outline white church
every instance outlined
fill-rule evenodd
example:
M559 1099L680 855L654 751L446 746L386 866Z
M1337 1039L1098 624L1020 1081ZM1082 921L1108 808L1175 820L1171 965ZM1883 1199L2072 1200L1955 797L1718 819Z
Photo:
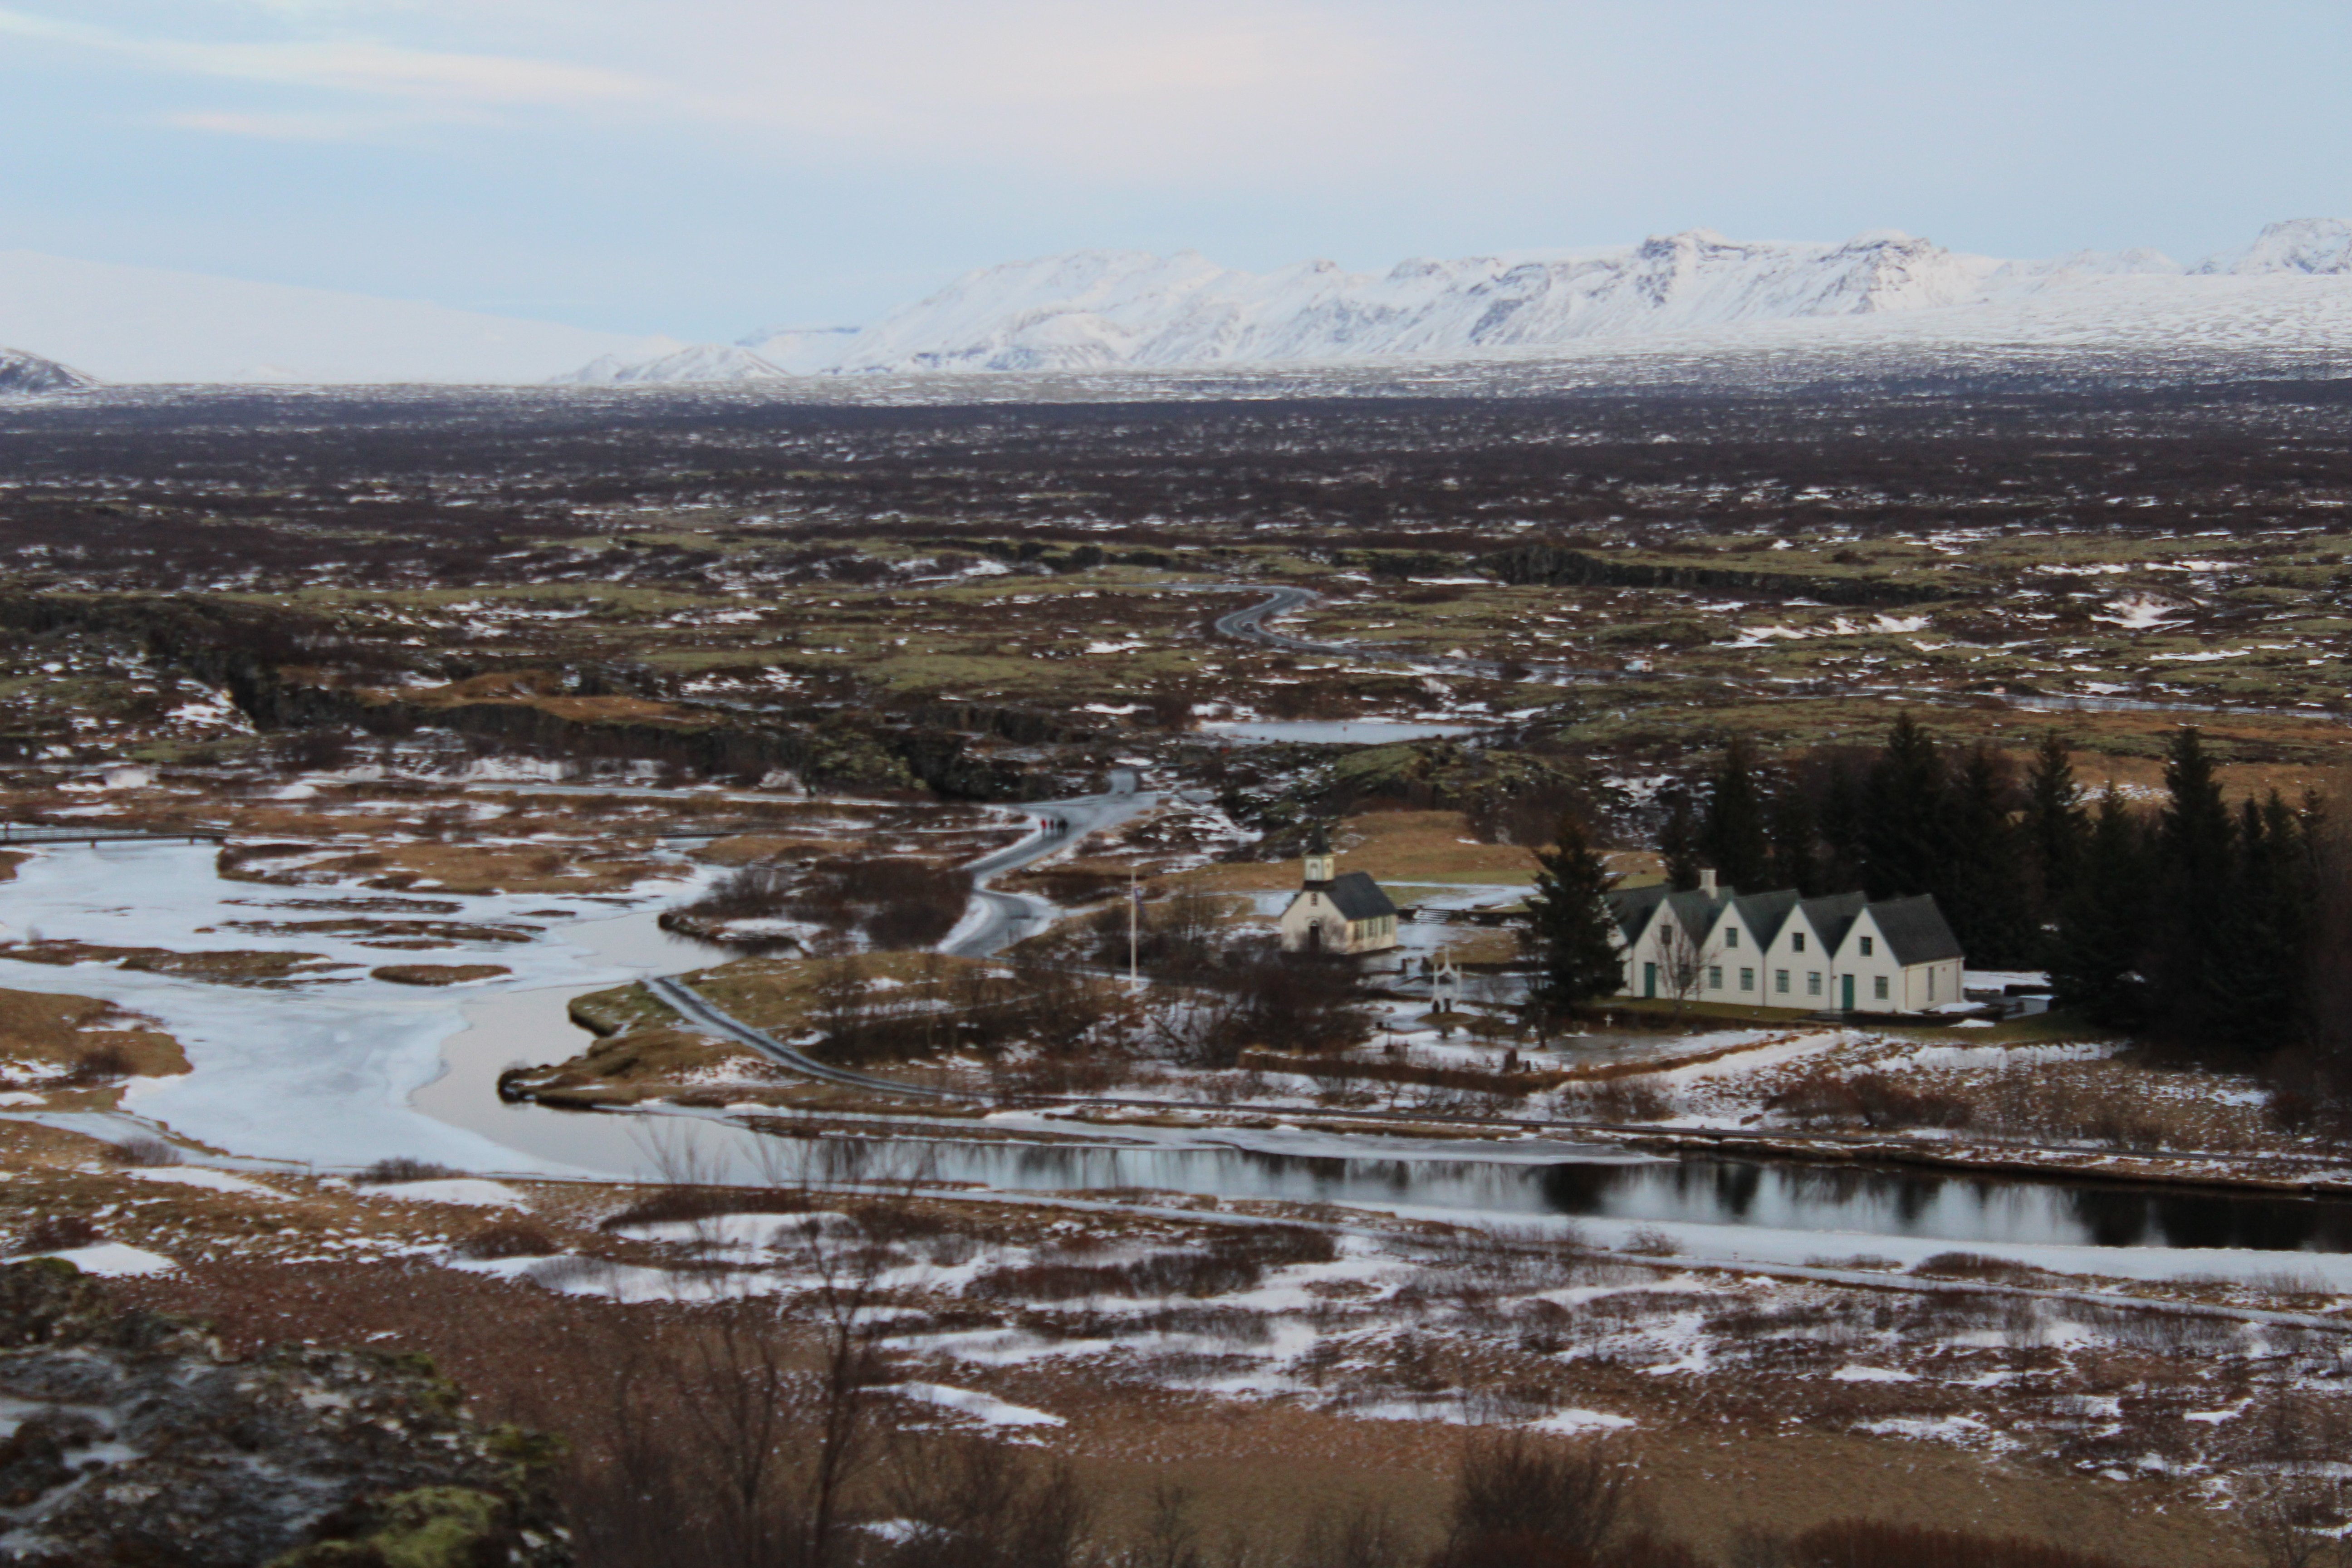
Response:
M1807 899L1792 889L1749 895L1717 886L1714 872L1703 871L1699 889L1677 891L1663 885L1618 890L1609 900L1623 949L1624 978L1620 995L1853 1013L1914 1013L1963 999L1964 952L1931 895L1869 902L1861 893Z
M1370 874L1361 871L1336 874L1336 856L1324 829L1319 825L1311 832L1305 850L1303 886L1285 909L1279 920L1280 944L1286 952L1354 954L1391 950L1398 945L1399 910Z

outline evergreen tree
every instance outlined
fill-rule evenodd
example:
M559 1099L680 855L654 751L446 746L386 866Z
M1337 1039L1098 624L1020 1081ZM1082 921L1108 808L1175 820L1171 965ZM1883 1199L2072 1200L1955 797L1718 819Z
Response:
M2019 830L2011 820L2006 761L1989 748L1979 745L1966 758L1951 795L1949 825L1954 853L1937 884L1929 886L1970 961L1989 969L2017 969L2032 963L2039 947L2020 849Z
M1624 972L1617 927L1606 900L1617 879L1603 867L1583 822L1572 814L1561 816L1551 847L1538 854L1537 889L1528 900L1521 941L1539 964L1529 995L1538 1008L1550 1015L1565 1013L1617 992L1623 983Z
M1678 787L1665 797L1666 817L1660 835L1659 848L1664 864L1664 873L1669 886L1677 890L1687 890L1697 888L1702 859L1696 844L1697 826L1687 797Z
M2147 973L2151 987L2152 1022L2173 1043L2192 1049L2210 1049L2233 1036L2224 958L2215 938L2237 912L2241 844L2214 768L2195 726L2183 726L2169 745L2165 775L2168 799L2156 825L2156 920Z
M1771 873L1771 845L1766 801L1756 774L1751 747L1746 738L1735 738L1727 748L1723 761L1712 779L1706 810L1698 827L1696 844L1700 854L1715 867L1722 884L1748 891L1764 890Z
M1933 737L1906 712L1898 717L1864 788L1860 843L1866 891L1874 900L1933 892L1947 886L1954 858L1948 778Z
M2088 834L2088 820L2067 743L2055 729L2044 732L2026 777L2024 810L2020 826L2026 855L2026 867L2036 919L2044 925L2053 918L2077 870Z
M2305 970L2313 945L2316 901L2309 826L2273 790L2265 803L2244 802L2239 815L2236 862L2228 918L2212 922L2207 935L2215 958L2209 973L2213 1003L2209 1049L2244 1058L2268 1056L2305 1037L2309 995Z
M1770 871L1765 885L1773 889L1794 888L1810 898L1824 891L1819 847L1822 835L1810 798L1792 780L1775 792L1770 804Z
M2145 1016L2146 987L2138 971L2148 934L2149 872L2141 828L2118 791L2110 784L2090 822L2077 860L2077 869L2058 900L2049 966L2054 1003L2111 1027L2131 1027Z

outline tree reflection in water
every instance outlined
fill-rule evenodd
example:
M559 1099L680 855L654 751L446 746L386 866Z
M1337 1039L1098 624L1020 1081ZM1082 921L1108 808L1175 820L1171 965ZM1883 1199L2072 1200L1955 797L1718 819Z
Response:
M1916 1237L1952 1242L2352 1252L2352 1202L2171 1190L1843 1165L1812 1165L1696 1155L1654 1160L1578 1160L1542 1164L1431 1158L1365 1159L1227 1149L946 1142L929 1144L929 1173L937 1179L1031 1191L1157 1190L1225 1196L1400 1206L1473 1215L1560 1215ZM871 1159L838 1147L863 1140L829 1140L826 1178L840 1181L874 1169Z

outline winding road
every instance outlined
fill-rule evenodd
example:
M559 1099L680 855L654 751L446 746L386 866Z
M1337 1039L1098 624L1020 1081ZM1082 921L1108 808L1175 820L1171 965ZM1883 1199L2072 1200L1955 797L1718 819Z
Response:
M1115 826L1157 803L1159 795L1142 790L1140 777L1130 769L1112 771L1106 793L1055 801L1036 809L1036 827L1028 837L967 865L974 879L972 900L966 918L940 950L950 956L982 958L1011 944L1059 912L1049 901L1033 895L999 891L985 885L990 879L1034 863L1069 847L1090 834ZM750 1047L785 1068L822 1081L906 1098L952 1098L944 1091L896 1079L887 1079L826 1064L728 1015L674 976L651 976L643 982L645 988L693 1024Z

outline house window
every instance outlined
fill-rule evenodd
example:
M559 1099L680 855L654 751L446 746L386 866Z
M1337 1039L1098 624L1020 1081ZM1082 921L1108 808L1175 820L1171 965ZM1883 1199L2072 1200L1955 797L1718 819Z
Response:
M1725 944L1727 948L1737 948L1739 944L1739 931L1735 928L1727 928L1726 931L1726 938Z
M1775 972L1775 989L1778 994L1788 994L1790 990L1790 972L1784 969Z
M1801 952L1806 951L1806 938L1803 932L1796 932L1791 934L1791 952Z
M1822 976L1821 972L1807 972L1807 994L1819 997L1822 993Z
M1880 975L1874 979L1874 998L1882 1000L1887 999L1889 995L1889 982L1887 976Z
M1755 971L1751 968L1744 967L1739 970L1739 989L1745 992L1753 990Z
M1723 986L1723 969L1719 966L1708 966L1708 984L1709 988L1719 989Z
M1873 938L1868 936L1860 937L1859 951L1862 957L1872 957L1874 952L1874 942Z
M1927 997L1931 1002L1936 998L1936 976L1935 972L1931 967L1927 973Z

